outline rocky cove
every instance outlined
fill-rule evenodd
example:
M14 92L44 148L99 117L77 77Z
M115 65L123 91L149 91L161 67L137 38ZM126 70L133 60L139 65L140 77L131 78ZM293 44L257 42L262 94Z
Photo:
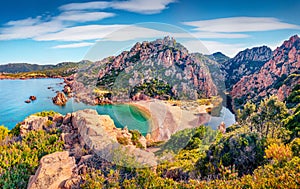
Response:
M63 79L55 79L49 78L47 79L39 79L17 80L0 80L1 93L0 98L1 107L0 112L0 125L4 125L10 129L14 128L16 124L22 121L27 117L38 112L53 110L64 115L78 110L87 109L95 109L100 114L110 115L115 121L116 126L121 128L127 125L131 130L133 125L145 135L148 131L148 125L147 120L141 113L134 110L134 108L127 105L116 105L94 106L85 104L80 102L76 102L73 98L69 98L68 102L63 106L58 106L53 104L52 99L56 95L56 91L61 91L63 88ZM31 95L35 95L37 99L28 104L23 102Z
M64 115L78 110L87 109L95 109L100 114L109 115L114 121L116 126L120 128L126 126L130 129L138 129L144 136L148 133L153 133L153 139L158 140L165 140L169 138L172 133L185 128L190 128L198 126L209 121L210 117L202 111L203 112L202 116L195 115L195 112L184 111L177 107L159 100L141 101L137 101L127 104L101 105L93 106L78 102L76 102L73 98L69 98L68 102L63 106L54 105L51 98L55 96L56 91L61 91L63 88L62 79L31 79L27 80L1 80L0 82L1 88L7 90L3 90L0 100L3 108L0 111L0 123L11 129L18 123L22 121L27 117L38 112L53 110ZM30 94L37 96L38 99L29 104L24 104L24 98L28 98ZM14 95L14 99L9 97ZM14 89L10 87L14 85ZM15 90L17 87L19 91Z

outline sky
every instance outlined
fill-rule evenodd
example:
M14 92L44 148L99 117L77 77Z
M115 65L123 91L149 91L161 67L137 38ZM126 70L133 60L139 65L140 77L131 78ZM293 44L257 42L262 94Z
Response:
M152 40L166 36L171 36L188 48L189 52L199 52L205 54L209 54L220 51L230 57L234 57L239 51L252 47L266 45L274 49L291 36L300 33L300 0L253 0L249 1L233 0L210 0L206 1L198 0L116 0L112 1L66 0L11 0L9 1L0 1L0 64L17 63L55 64L60 62L71 61L75 62L85 59L95 61L111 55L116 55L123 50L128 50L136 41Z

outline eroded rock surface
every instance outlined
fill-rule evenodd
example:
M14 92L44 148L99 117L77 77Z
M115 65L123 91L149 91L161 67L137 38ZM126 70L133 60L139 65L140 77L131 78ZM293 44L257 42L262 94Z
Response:
M57 152L45 156L40 160L40 164L34 176L31 177L28 185L28 189L55 189L62 188L66 180L72 177L73 170L75 167L75 161L74 157L70 157L68 151L63 151L65 152Z

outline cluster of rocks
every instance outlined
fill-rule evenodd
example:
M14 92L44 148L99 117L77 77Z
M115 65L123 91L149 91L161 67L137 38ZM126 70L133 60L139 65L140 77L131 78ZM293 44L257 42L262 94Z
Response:
M100 105L113 104L113 101L106 97L107 98L101 97L103 98L99 97L95 97L94 102L95 105Z
M41 160L40 165L35 175L30 178L28 188L71 188L80 183L80 174L86 171L89 159L96 156L107 162L114 164L121 164L124 166L131 166L140 167L149 166L151 167L156 166L156 159L155 155L147 150L147 140L143 135L138 138L139 148L132 141L132 133L125 127L124 129L116 128L112 119L106 115L100 115L94 110L82 110L72 113L70 113L65 116L59 114L53 115L55 116L44 117L33 115L24 120L20 126L20 130L21 136L32 130L50 130L54 128L60 129L62 131L61 138L64 142L64 151L51 154L44 156ZM124 160L127 158L136 160L133 164L124 165ZM120 143L120 139L128 141L126 144Z
M36 96L30 96L29 99L25 100L25 103L29 103L36 100L37 99Z

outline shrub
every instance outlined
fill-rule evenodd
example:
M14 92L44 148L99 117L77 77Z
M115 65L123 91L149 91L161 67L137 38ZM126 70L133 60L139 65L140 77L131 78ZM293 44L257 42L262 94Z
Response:
M255 133L238 133L235 132L224 135L216 144L212 144L204 157L199 159L197 163L197 168L202 177L206 177L211 176L215 177L219 175L221 165L225 167L235 167L240 176L244 174L252 173L254 169L263 164L264 156L264 141Z
M291 149L292 151L294 156L296 156L300 157L300 138L295 138L291 143Z
M9 131L10 134L14 136L19 136L20 134L20 128L21 124L19 122L13 129Z
M9 131L6 127L2 126L0 126L0 142L5 139L8 135Z
M117 137L118 144L119 143L123 145L128 145L129 143L128 139L125 137Z
M56 113L57 115L57 113L51 110L52 111L46 111L35 113L34 115L42 117L46 117L51 116L51 117L55 115Z
M21 142L17 142L17 141L3 145L0 145L0 188L26 188L28 181L30 175L34 174L37 167L41 158L45 155L58 151L62 150L63 143L59 139L59 134L56 132L52 133L48 133L42 130L40 131L32 131L26 134L23 138ZM10 140L13 140L13 136L9 136Z
M289 146L285 145L281 143L280 144L274 143L270 145L269 145L265 151L266 155L266 158L275 160L279 162L290 160L292 157L292 152Z
M80 188L87 189L102 189L104 187L104 183L106 179L100 170L88 169L87 174L86 174L82 176L83 182L80 186Z

